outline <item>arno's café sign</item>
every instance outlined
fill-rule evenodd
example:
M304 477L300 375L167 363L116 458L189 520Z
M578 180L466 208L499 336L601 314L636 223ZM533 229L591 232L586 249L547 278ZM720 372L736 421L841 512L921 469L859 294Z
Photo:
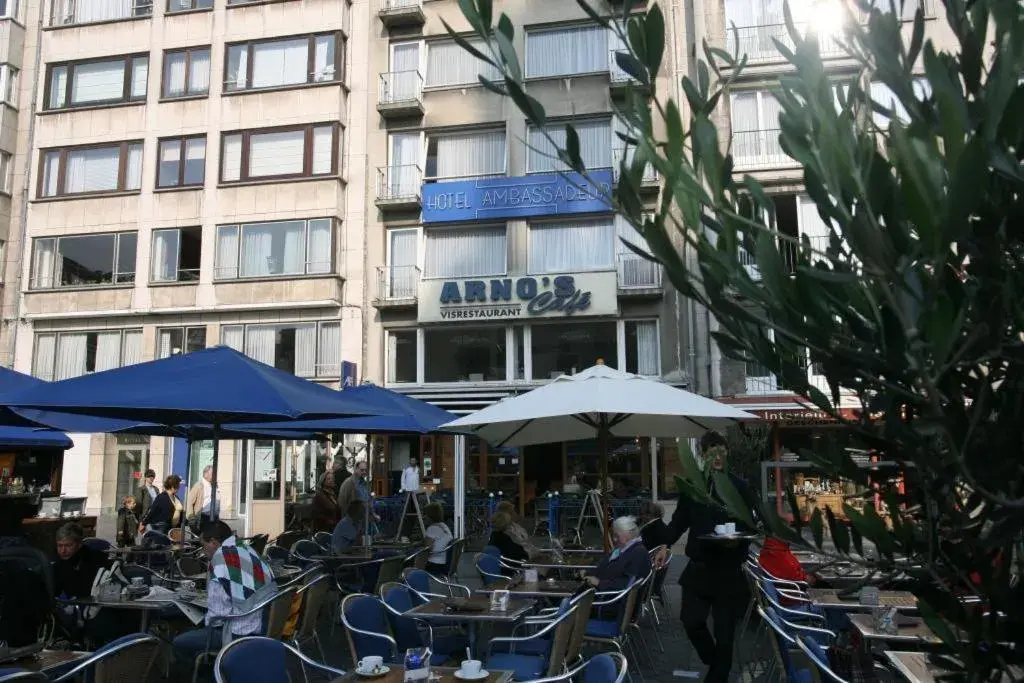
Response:
M575 274L456 280L421 280L418 301L418 322L447 322L568 317L575 315L614 315L618 313L616 272L612 271Z

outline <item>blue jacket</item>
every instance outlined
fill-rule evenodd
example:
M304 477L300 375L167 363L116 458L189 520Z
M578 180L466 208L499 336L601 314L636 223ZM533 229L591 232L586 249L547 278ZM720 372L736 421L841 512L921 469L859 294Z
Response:
M588 575L597 577L599 581L597 591L615 591L624 589L629 583L630 578L644 579L650 572L652 567L647 548L638 540L612 560L613 553L601 560L597 567L589 571Z

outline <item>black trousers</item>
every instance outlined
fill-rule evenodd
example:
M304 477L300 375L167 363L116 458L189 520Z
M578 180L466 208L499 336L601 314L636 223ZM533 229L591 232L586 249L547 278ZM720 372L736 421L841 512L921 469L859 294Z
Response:
M691 561L680 578L682 593L680 617L688 637L701 661L710 668L704 680L708 683L727 683L732 664L733 650L737 627L743 616L746 587L739 568L712 567ZM713 622L713 630L708 627L709 615Z

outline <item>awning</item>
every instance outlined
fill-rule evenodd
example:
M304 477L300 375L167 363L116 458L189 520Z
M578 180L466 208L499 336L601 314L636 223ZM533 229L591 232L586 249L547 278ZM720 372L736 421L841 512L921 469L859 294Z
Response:
M25 447L69 449L73 446L73 442L65 433L53 430L39 429L28 427L0 426L0 448L6 447Z

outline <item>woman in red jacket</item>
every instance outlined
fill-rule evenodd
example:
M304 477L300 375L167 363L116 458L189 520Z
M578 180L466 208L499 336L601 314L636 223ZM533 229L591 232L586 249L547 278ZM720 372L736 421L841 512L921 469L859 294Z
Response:
M791 581L802 582L814 584L814 577L806 573L795 556L791 551L787 543L775 537L767 537L758 557L758 561L761 567L774 578Z

